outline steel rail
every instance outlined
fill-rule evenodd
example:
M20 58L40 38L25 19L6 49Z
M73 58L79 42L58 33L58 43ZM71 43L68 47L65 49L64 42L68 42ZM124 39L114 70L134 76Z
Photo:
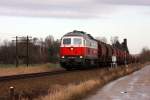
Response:
M0 82L9 81L23 79L27 79L31 78L42 77L50 75L54 75L70 72L68 71L62 70L57 70L59 71L44 72L35 73L23 74L14 75L6 76L0 76Z

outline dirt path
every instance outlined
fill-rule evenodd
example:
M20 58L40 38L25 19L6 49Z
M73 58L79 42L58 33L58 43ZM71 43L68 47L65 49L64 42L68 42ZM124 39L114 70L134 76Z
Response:
M84 100L150 100L150 65L147 66L140 70L132 74L125 77L124 77L112 82L105 86L101 89L94 95L89 97L86 99Z

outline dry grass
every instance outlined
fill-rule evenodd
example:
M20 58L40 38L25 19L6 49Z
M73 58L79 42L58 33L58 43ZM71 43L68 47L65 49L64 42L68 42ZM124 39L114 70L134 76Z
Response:
M82 81L78 84L70 84L66 86L58 85L54 86L54 87L49 89L48 95L40 98L39 100L79 100L85 96L90 92L102 86L110 81L111 81L118 78L131 73L134 72L134 71L139 69L140 67L128 65L130 66L126 67L127 68L122 67L115 69L110 69L108 72L107 70L103 71L103 75L102 75L98 77L93 77L96 79L91 79L84 81ZM98 75L98 74L100 75L99 73L94 73Z
M26 67L28 66L22 65L18 67L10 66L6 67L8 66L6 64L4 68L4 64L2 68L0 64L0 76L5 76L14 75L21 74L34 73L41 72L52 71L57 69L58 65L54 64L42 64L40 65L33 65Z
M61 87L61 85L59 89L54 90L54 92L52 92L50 91L49 95L46 96L41 98L43 100L76 100L80 98L87 93L95 88L97 88L97 87L100 83L100 81L96 80L87 80L89 81L81 82L81 83L77 85L73 84L71 84L65 87Z

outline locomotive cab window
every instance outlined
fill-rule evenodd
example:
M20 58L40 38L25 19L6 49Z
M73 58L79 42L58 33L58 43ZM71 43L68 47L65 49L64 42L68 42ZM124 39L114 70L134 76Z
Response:
M70 43L71 45L71 38L64 38L63 40L63 44L69 45Z
M73 40L73 44L77 45L81 45L82 43L82 39L78 38L74 38Z

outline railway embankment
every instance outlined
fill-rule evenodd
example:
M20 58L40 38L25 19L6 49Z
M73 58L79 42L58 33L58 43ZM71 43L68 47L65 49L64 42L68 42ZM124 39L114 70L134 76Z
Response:
M48 76L33 78L26 79L22 79L5 82L1 82L0 85L0 99L8 99L9 95L9 87L13 86L14 88L14 97L16 100L19 99L27 99L34 100L35 98L41 100L76 100L81 99L94 91L99 88L103 86L109 82L118 78L129 74L134 72L135 71L140 69L146 65L144 64L131 64L127 66L119 66L116 68L110 69L106 69L102 68L96 69L80 70L72 71L71 72L57 75Z

